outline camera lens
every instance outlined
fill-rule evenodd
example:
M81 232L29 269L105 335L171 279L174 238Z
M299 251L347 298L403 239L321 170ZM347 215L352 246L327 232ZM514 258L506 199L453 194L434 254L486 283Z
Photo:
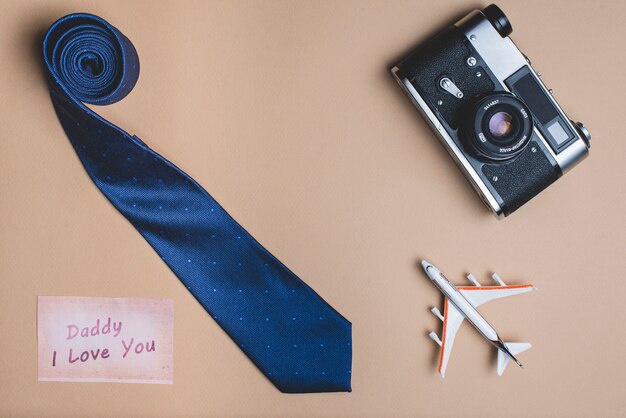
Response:
M509 36L512 32L512 26L510 22L504 13L499 7L494 4L492 4L483 9L483 13L498 32L503 38Z
M470 151L481 160L500 161L512 158L520 153L528 144L532 135L533 123L530 113L525 104L510 93L495 93L479 99L469 110L468 117L463 130L467 145Z
M514 127L512 122L513 118L509 113L502 111L503 112L498 112L491 116L488 123L489 131L493 137L498 138L506 137L512 133Z

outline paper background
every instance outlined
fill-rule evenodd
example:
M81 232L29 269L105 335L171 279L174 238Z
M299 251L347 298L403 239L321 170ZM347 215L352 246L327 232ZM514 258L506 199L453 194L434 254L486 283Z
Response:
M626 416L625 307L625 180L624 51L626 2L616 1L499 1L514 26L513 40L529 57L570 117L585 122L593 136L592 156L511 217L498 222L489 213L386 70L418 43L482 3L471 1L221 1L183 2L48 1L6 0L0 3L0 282L0 415L7 416L450 416ZM88 178L55 117L42 74L36 40L59 16L76 11L93 12L107 19L133 41L141 58L141 74L136 88L123 102L97 110L105 117L139 137L195 178L252 234L353 323L353 394L281 395L211 319L143 239L106 200ZM173 298L175 306L175 385L68 384L37 382L36 296L49 294ZM441 296L416 266L422 256L439 266L452 281L463 283L462 274L472 272L482 282L493 269L511 284L533 281L539 292L485 305L481 310L506 339L529 341L535 346L520 357L526 369L509 368L501 379L495 373L495 352L467 325L459 331L445 381L436 376L437 349L426 333L440 326L428 308L441 305Z

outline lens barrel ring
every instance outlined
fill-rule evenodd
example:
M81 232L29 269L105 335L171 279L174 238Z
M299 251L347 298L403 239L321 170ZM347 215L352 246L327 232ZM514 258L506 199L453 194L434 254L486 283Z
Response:
M481 97L471 108L468 114L468 119L464 127L464 134L467 145L474 155L482 160L497 161L502 161L510 159L521 153L530 142L534 124L529 110L523 102L511 94L501 92ZM490 124L495 116L497 124L505 123L510 124L497 132L493 131L494 124ZM500 118L501 113L510 116L506 119Z

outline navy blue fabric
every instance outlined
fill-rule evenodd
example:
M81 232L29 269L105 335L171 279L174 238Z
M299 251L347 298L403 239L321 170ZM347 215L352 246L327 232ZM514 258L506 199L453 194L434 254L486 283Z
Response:
M71 14L60 19L50 27L42 44L52 101L63 128L88 174L99 189L139 232L207 311L279 390L289 393L343 391L351 391L351 324L253 238L195 181L140 140L105 120L85 106L83 102L100 105L111 104L124 98L134 87L139 75L139 61L133 45L122 33L99 17L88 14Z

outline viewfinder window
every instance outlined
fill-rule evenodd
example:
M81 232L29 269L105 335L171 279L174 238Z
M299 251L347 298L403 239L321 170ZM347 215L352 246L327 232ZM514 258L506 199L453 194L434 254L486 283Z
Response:
M547 128L552 137L556 142L559 146L563 143L570 138L569 134L567 133L558 120L557 120L550 124Z

